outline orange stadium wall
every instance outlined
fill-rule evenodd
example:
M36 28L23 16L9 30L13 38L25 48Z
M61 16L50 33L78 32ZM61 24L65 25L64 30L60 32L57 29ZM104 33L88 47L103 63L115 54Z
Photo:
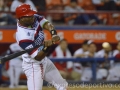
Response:
M63 38L67 39L67 40L69 44L72 48L73 50L71 51L73 51L78 48L80 47L80 43L82 43L82 41L86 39L89 40L89 39L94 41L95 42L99 45L100 45L98 48L102 48L100 44L106 41L111 43L114 47L115 49L115 45L120 39L120 27L116 26L93 26L95 27L91 26L88 26L84 27L80 26L73 26L75 27L71 26L67 27L68 26L60 26L55 28L57 29L57 30L60 37ZM16 27L0 27L0 46L1 48L0 53L1 53L7 49L9 45L10 44L14 42L16 42L15 37ZM51 37L51 36L49 32L45 30L44 33L45 31L45 39L50 39Z

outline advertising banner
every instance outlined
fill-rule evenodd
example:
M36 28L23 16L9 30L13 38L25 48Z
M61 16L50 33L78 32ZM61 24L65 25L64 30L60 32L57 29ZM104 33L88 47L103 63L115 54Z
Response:
M118 30L58 30L57 32L61 39L65 38L70 43L80 43L84 40L92 40L98 43L101 43L106 41L111 43L115 43L120 40L120 31ZM16 30L0 30L0 43L11 43L16 42L15 38L15 34ZM51 36L49 32L45 30L44 33L45 31L45 38L46 40L51 38Z

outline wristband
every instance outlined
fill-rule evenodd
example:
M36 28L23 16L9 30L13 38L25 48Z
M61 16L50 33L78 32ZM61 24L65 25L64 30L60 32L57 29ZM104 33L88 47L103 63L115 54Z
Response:
M54 36L52 35L57 35L57 33L55 29L54 29L50 31L51 35Z

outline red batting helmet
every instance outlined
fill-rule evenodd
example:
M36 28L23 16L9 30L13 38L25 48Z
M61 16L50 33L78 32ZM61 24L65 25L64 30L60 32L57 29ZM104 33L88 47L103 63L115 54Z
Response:
M19 18L23 17L24 16L31 16L35 14L36 12L37 14L37 12L31 9L29 4L23 4L19 6L16 8L16 17Z

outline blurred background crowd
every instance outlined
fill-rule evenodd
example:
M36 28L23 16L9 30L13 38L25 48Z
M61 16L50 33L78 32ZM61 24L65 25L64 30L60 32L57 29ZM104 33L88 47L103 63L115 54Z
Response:
M120 10L120 0L54 0L56 1L52 0L0 0L0 12L1 10L0 17L0 25L11 25L16 24L16 22L14 14L16 7L21 4L24 3L30 4L33 9L38 11L40 14L45 15L47 19L55 24L70 25L120 25L120 21L117 19L120 19L120 17L119 13L116 12ZM8 13L10 14L2 13L3 12L12 12L12 14ZM113 13L109 12L111 11L115 11ZM55 11L54 13L51 11ZM46 10L46 14L45 12ZM97 11L99 12L96 12ZM105 12L106 11L108 12Z
M37 13L46 17L46 19L47 19L55 25L58 26L77 26L81 27L86 26L119 26L120 24L120 0L0 0L0 27L12 26L16 26L17 21L15 17L15 8L23 3L30 4L33 9L39 12ZM62 38L58 45L54 46L53 47L48 54L49 59L50 58L62 58L66 60L66 58L70 59L71 57L74 61L74 58L80 58L88 61L78 62L67 61L63 62L61 61L57 62L54 62L55 66L56 66L63 77L68 80L77 81L92 81L94 77L97 81L120 81L120 43L119 39L116 43L112 44L107 41L98 44L93 40L83 40L83 42L76 45L68 43L68 42L66 38ZM5 81L10 81L9 87L12 88L19 85L19 81L24 80L26 81L26 78L22 71L21 65L22 61L21 57L18 57L14 59L16 60L12 60L6 63L2 66L0 64L0 82L1 86ZM7 43L5 50L1 53L1 57L2 56L20 51L20 48L19 50L13 49L12 45L16 45L16 43L9 43L8 45ZM91 58L104 58L104 60L96 63L96 67L94 71L96 71L96 75L93 75L92 64L90 57ZM113 58L114 56L114 59L107 60L109 59L107 58Z
M113 48L111 44L107 42L103 42L101 45L101 48L98 48L96 43L92 40L85 40L81 43L79 44L78 48L76 48L73 52L72 48L70 48L68 43L66 39L61 39L63 40L60 40L59 44L52 48L47 56L50 58L60 58L64 61L60 61L54 62L54 63L57 68L62 76L64 78L71 81L88 81L86 82L92 81L96 79L96 81L120 81L120 45L120 41L118 42L116 46L114 46ZM24 80L26 81L26 78L23 72L21 67L22 63L22 58L20 57L16 57L18 58L13 59L10 61L4 64L4 65L2 68L1 75L2 73L1 83L2 83L7 80L8 82L10 79L10 86L8 87L12 88L16 87L19 85L19 81ZM15 53L21 50L17 44L18 43L11 43L9 47L5 52L1 54L2 56L12 54L10 53ZM91 58L93 61L93 59L97 61L96 65L95 70L96 75L93 75L93 71ZM98 61L96 60L99 59L100 58L104 58L104 60ZM78 59L78 61L74 62L74 58L77 59ZM65 61L66 59L70 59L70 61ZM97 59L95 59L96 57ZM80 59L82 60L79 60Z

